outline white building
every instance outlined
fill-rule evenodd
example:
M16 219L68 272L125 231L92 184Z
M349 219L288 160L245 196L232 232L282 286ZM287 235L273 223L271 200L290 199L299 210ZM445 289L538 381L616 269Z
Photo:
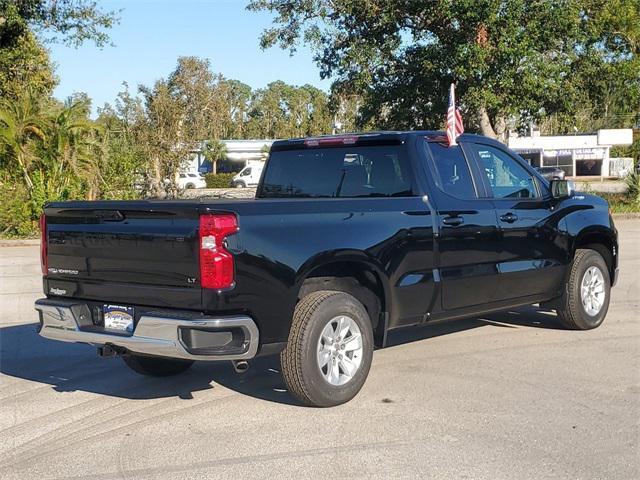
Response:
M544 167L551 166L558 167L565 171L568 176L595 176L606 177L610 176L610 147L617 145L630 145L633 141L633 129L603 129L594 134L589 134L558 136L544 136L536 135L524 137L510 137L508 143L510 148L518 153L535 167Z
M221 140L227 146L227 154L225 159L218 162L218 172L233 171L239 171L251 161L265 161L267 156L265 152L275 140L268 140ZM205 159L202 148L192 152L193 154L184 168L185 172L190 173L205 173L211 171L211 167Z

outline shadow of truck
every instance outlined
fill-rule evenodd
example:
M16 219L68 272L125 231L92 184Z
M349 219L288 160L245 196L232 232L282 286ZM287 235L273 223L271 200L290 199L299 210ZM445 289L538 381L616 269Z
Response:
M230 362L197 362L186 373L173 377L157 378L140 376L132 371L118 358L102 358L97 356L95 348L89 345L59 342L41 338L37 332L38 323L5 326L0 329L0 371L5 375L50 385L57 392L83 391L129 399L151 399L171 397L191 399L194 392L211 389L217 384L242 394L269 401L297 405L296 401L287 393L281 376L278 356L261 357L251 361L249 371L240 375L235 373ZM532 307L526 307L517 310L491 315L484 319L457 320L398 330L390 334L388 348L490 325L516 329L520 326L546 328L560 328L555 315ZM428 342L420 346L428 349Z

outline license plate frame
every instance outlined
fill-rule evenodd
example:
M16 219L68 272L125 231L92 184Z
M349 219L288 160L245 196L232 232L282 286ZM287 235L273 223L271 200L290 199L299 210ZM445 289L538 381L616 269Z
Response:
M132 334L134 329L134 307L110 304L104 304L102 308L104 327L106 329L116 332Z

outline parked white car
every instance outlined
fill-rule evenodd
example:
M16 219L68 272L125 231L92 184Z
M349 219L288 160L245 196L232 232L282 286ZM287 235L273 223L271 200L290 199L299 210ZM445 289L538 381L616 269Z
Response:
M189 172L187 173L181 173L178 175L177 182L179 188L184 189L205 188L206 184L205 180L200 174L196 173Z
M237 175L233 177L232 182L232 186L236 188L244 188L248 187L257 186L261 176L264 164L264 162L256 162L248 165L240 171Z

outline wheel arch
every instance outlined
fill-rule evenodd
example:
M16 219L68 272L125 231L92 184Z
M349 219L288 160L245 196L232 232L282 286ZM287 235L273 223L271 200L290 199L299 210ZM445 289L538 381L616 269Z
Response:
M322 290L330 290L343 291L352 295L360 301L366 308L371 319L374 332L374 338L376 346L384 346L391 302L391 296L388 277L376 262L363 252L352 252L336 252L322 254L306 263L300 270L296 282L298 300L315 291Z
M617 263L618 247L615 234L611 230L604 228L586 228L577 235L575 239L572 251L572 259L578 249L591 249L597 251L603 258L607 266L612 283L615 276L615 271L617 267Z

